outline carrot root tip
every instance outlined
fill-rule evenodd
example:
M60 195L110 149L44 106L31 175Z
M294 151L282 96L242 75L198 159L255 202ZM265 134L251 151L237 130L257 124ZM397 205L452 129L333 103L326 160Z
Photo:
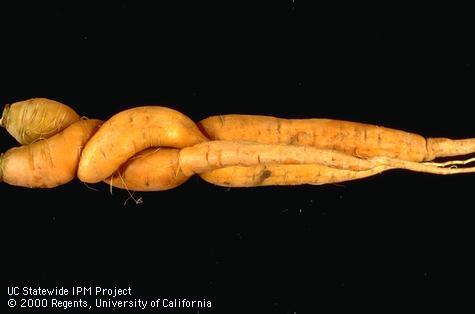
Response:
M452 168L457 168L457 165L466 165L475 162L475 157L464 160L452 160L444 162L425 162L422 164L438 167L443 168L447 167Z

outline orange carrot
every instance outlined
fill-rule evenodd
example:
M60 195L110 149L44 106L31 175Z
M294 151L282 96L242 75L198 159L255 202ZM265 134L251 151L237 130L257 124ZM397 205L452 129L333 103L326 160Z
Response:
M284 119L267 116L235 115L212 116L199 122L199 126L208 137L213 140L244 141L251 141L268 144L280 144L310 146L318 148L339 151L351 155L364 158L382 156L411 161L428 161L438 157L456 156L475 153L475 139L455 140L440 138L426 139L419 135L389 128L354 122L325 119Z
M253 167L267 165L320 165L340 170L361 171L371 170L383 166L385 170L396 168L438 174L450 174L475 172L475 167L452 168L456 165L464 165L474 162L475 158L462 161L451 161L444 163L416 162L386 157L374 157L365 159L349 155L336 151L304 146L273 144L263 144L252 142L222 141L210 141L182 149L179 154L179 161L180 167L184 174L188 176L195 174L200 174L222 168L236 166ZM298 170L307 169L303 167Z
M278 185L300 185L305 184L318 185L343 182L359 179L375 175L392 168L385 166L379 166L368 170L356 171L333 168L317 164L301 165L281 165L272 164L268 165L262 165L246 167L244 166L234 166L222 168L202 173L200 176L203 180L213 184L228 187L248 187Z
M112 176L104 181L115 187L136 191L160 191L174 188L185 182L189 177L184 175L179 168L178 161L178 149L164 148L149 148L139 153L130 159L124 164Z
M34 141L29 145L11 149L0 157L0 179L10 184L32 187L53 187L69 181L77 174L80 180L90 183L105 181L112 186L135 191L157 191L171 189L183 183L193 174L198 174L206 181L225 186L242 186L320 184L340 182L367 177L392 169L400 169L444 175L475 172L474 159L428 162L437 157L462 155L475 152L475 139L455 140L443 138L425 138L419 135L383 127L352 122L323 119L284 119L262 116L230 115L211 117L200 122L199 127L184 115L172 109L156 106L138 107L120 112L98 127L102 122L98 120L78 121L67 127L68 123L79 117L69 107L46 99L33 99L29 101L15 103L6 107L1 122L17 138L23 142Z
M101 123L100 120L81 120L73 124L61 132L47 139L40 140L28 145L9 149L0 159L0 180L12 185L23 186L33 188L51 188L68 182L75 178L78 164L80 156L83 146Z
M125 162L137 153L147 148L154 147L168 147L181 148L193 145L207 140L198 129L194 122L184 115L172 109L156 106L139 107L123 111L115 115L103 124L96 134L89 140L83 151L79 165L78 176L81 181L92 183L100 182L110 176Z

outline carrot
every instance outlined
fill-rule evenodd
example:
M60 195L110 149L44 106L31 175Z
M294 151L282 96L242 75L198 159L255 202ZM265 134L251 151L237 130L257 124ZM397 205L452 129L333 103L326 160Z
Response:
M130 159L124 164L110 177L104 180L112 186L124 189L138 191L160 191L174 188L185 182L189 177L184 175L179 168L178 161L178 149L164 148L149 148L139 153Z
M381 156L417 162L433 160L437 157L448 157L475 153L475 139L454 140L443 138L432 138L426 139L419 135L389 128L354 122L325 119L284 119L267 116L237 115L230 115L212 116L199 122L200 129L212 140L244 141L253 141L268 144L280 144L310 146L323 149L335 150L351 155L364 158Z
M12 185L23 186L33 188L51 188L69 182L76 176L76 172L81 152L84 145L100 124L101 120L81 120L74 123L61 132L47 139L39 140L28 145L9 149L0 159L0 180Z
M210 141L182 149L179 154L180 167L184 174L188 176L199 174L222 168L234 166L243 166L250 167L266 165L320 165L340 170L363 171L374 169L382 166L388 169L401 169L438 174L451 174L475 172L475 167L451 168L455 165L464 165L474 162L475 158L464 161L451 161L443 163L426 163L409 161L385 157L375 157L364 159L349 155L336 151L305 146L261 144L253 142L221 141Z
M308 184L317 185L344 182L364 178L378 174L392 168L387 166L380 166L367 170L358 171L338 169L316 164L317 165L278 165L273 164L269 165L261 165L248 167L240 166L236 166L221 168L200 174L200 177L207 182L217 185L229 187L247 187L277 185L295 185Z
M28 100L5 105L2 116L0 120L0 126L5 127L10 134L20 143L24 145L29 144L39 139L46 138L61 131L73 123L79 120L78 114L68 106L56 101L44 98L33 98Z
M156 106L137 107L116 114L95 131L102 122L98 120L79 121L47 139L43 139L64 126L67 119L55 110L63 111L66 107L44 99L49 104L41 107L44 111L41 115L29 113L33 118L25 119L26 112L42 103L36 98L36 105L27 107L30 102L20 102L21 106L7 107L2 122L16 130L22 140L33 134L42 134L29 145L11 149L0 157L0 178L9 184L33 187L53 187L69 181L77 174L80 180L90 183L104 181L115 187L138 191L157 191L171 189L183 183L194 174L198 174L205 180L219 185L234 186L287 185L333 183L363 178L392 169L400 169L444 175L475 172L475 167L469 165L475 162L475 158L442 162L429 162L437 157L462 155L475 152L475 139L453 140L442 138L425 138L419 135L377 126L345 121L323 119L289 120L263 116L232 115L211 117L200 122L199 127L184 115L172 109ZM57 129L37 132L46 121L55 125ZM200 129L213 140L209 141ZM17 108L16 113L12 114L12 108Z
M232 166L254 166L272 164L280 164L284 165L297 164L320 164L335 168L351 170L365 170L381 165L370 159L362 159L339 152L335 151L319 149L313 147L303 146L262 144L253 142L223 141L210 141L182 149L179 154L179 159L180 167L184 174L188 176L202 173L216 169Z
M95 183L105 179L112 175L121 165L138 152L151 147L168 147L181 148L193 145L207 140L192 121L184 115L172 109L156 106L144 106L123 111L115 115L103 124L101 128L93 135L84 148L79 165L78 176L81 181ZM148 173L142 173L142 177Z

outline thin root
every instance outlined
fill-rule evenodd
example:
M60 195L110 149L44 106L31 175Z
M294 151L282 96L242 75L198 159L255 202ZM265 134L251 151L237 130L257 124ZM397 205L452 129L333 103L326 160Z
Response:
M135 203L136 205L144 203L143 202L142 197L137 198L137 199L134 197L135 191L131 192L130 191L125 181L122 176L121 172L120 171L116 172L118 173L120 180L121 180L124 187L128 193L129 195L129 197L125 200L123 205L125 206L130 199L132 199ZM111 188L112 186L112 177L111 179ZM112 190L111 193L112 195Z
M85 182L82 182L84 186L85 186L89 189L97 192L100 190L95 188L94 188L90 186Z
M467 164L474 161L475 158L470 159L465 161L454 161L442 163L420 163L388 158L382 157L378 157L373 159L379 163L385 165L395 168L404 169L419 172L430 173L434 174L445 175L467 173L475 173L475 167L471 167L459 168L455 166L458 164Z
M454 166L457 165L465 165L470 163L475 162L475 157L465 160L455 160L444 162L438 162L440 163L434 162L425 162L422 164L428 165L440 167Z

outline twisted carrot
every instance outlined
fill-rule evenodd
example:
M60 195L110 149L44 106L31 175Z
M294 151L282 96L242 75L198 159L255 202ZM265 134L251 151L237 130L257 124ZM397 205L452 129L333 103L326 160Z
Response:
M0 156L0 179L9 184L34 188L53 187L67 183L77 176L82 181L90 183L104 181L114 186L131 190L152 191L171 189L183 183L193 174L198 174L207 182L230 187L272 185L321 184L340 182L368 177L392 169L400 169L444 175L475 172L475 167L468 166L475 158L442 162L428 162L438 157L465 155L475 152L475 139L454 140L442 138L425 138L416 134L377 126L345 121L322 119L281 119L272 117L241 115L227 115L207 118L197 124L181 113L172 109L158 106L135 107L118 113L106 121L81 119L70 107L41 97L6 106L0 123L21 142L27 145L11 149Z

